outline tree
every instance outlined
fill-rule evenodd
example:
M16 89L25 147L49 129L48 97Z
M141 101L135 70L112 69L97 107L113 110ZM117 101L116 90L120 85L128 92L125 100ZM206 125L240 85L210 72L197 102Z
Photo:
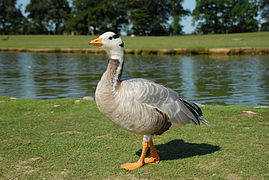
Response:
M224 21L226 20L224 15L226 14L228 6L229 6L229 0L220 0L216 1L206 0L196 0L196 6L192 13L193 17L193 21L198 22L197 29L199 33L201 32L205 34L212 33L224 33L223 30L224 30L223 25Z
M90 0L92 1L86 0L73 0L73 9L72 13L74 17L68 21L68 27L70 31L76 31L80 34L90 34L88 33L97 34L106 31L110 30L119 33L121 28L128 23L127 16L126 4L125 0Z
M188 11L184 10L181 4L184 1L180 0L176 1L177 0L128 0L128 8L130 12L130 19L132 23L132 29L134 34L141 35L168 35L170 30L173 34L177 34L181 33L182 28L179 24L180 19L182 15L188 14ZM173 22L172 25L168 23L171 18Z
M257 0L237 0L231 5L233 6L232 9L231 18L233 22L233 24L231 28L230 27L230 32L236 33L237 32L257 32L259 23L257 19L255 19L258 15L259 6L258 5Z
M193 19L197 24L197 29L198 33L202 33L206 34L211 33L246 32L252 32L258 30L258 20L254 19L258 16L258 5L257 0L220 0L216 1L208 0L196 0L196 6L192 13Z
M0 34L21 34L24 32L25 28L24 24L26 23L26 19L25 18L22 14L19 8L16 8L16 6L17 0L1 0L0 3Z
M266 21L262 24L261 28L261 31L269 31L269 0L261 0L260 9L261 7L261 17Z
M116 33L120 33L121 29L123 29L123 27L127 26L128 22L127 13L127 5L126 0L118 0L110 1L112 0L107 0L106 3L106 7L108 11L106 12L107 18L107 28L110 29Z
M89 2L90 1L77 0L73 0L72 3L71 17L67 22L66 26L67 26L68 31L75 31L81 34L87 34L89 31L89 24L88 19L87 6Z
M45 16L51 27L53 27L54 34L62 34L65 29L65 22L69 19L70 11L71 13L71 9L69 6L69 2L68 4L67 0L49 0L49 5L47 14Z
M68 23L69 29L75 31L76 31L80 34L89 34L90 31L93 31L94 34L97 34L97 28L101 26L103 22L103 19L104 9L99 7L103 4L103 0L90 0L92 1L86 0L73 0L73 10L72 15L73 13L73 17Z
M30 20L30 22L28 26L29 33L34 34L46 34L49 32L48 27L48 19L46 18L49 10L49 1L47 0L31 0L29 4L26 6L26 10L25 11L29 13L28 17Z
M171 0L170 3L171 12L172 20L172 25L170 26L169 33L174 35L183 34L182 30L183 26L180 23L182 17L190 14L190 12L189 10L185 10L181 4L183 3L183 0Z

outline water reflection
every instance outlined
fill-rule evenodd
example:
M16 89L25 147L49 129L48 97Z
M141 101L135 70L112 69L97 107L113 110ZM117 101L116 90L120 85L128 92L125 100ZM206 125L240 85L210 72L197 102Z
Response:
M269 105L269 56L227 56L223 57L193 56L148 56L144 57L138 56L126 56L123 78L128 78L135 77L146 78L162 84L174 89L185 98L197 102L208 104L235 104L256 106L257 105ZM45 99L50 98L75 97L82 97L88 95L93 96L96 85L105 69L107 64L107 56L79 54L64 54L14 53L0 52L0 96L9 96L33 98Z

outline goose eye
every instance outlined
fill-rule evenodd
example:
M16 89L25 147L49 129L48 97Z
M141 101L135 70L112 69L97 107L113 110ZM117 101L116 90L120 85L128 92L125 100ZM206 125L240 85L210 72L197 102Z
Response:
M107 38L110 40L112 40L112 37Z

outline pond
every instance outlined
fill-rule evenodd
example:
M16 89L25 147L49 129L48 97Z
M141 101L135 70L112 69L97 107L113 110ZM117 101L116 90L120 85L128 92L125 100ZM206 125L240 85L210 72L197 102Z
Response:
M191 101L204 104L241 105L256 106L265 105L269 106L269 56L126 56L124 70L122 78L146 78L171 88L178 92L181 96ZM43 99L73 97L80 98L84 96L94 96L95 89L98 82L107 65L107 57L104 55L82 54L38 53L22 53L0 52L0 96L6 96Z

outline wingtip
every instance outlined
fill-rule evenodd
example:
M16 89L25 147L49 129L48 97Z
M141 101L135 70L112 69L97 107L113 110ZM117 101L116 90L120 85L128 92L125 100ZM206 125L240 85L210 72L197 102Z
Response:
M211 126L209 125L207 119L206 121L203 117L199 117L200 122L201 122L205 125L209 127Z

